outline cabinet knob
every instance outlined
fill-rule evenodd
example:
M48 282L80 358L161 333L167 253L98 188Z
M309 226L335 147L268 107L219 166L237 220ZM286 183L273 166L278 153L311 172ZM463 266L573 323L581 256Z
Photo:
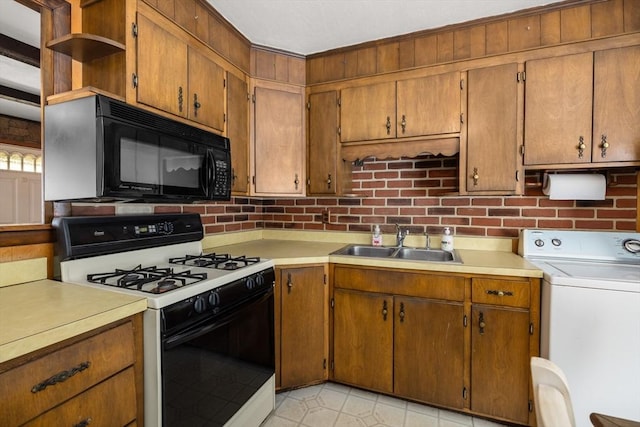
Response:
M332 179L332 175L330 174L328 174L327 185L327 189L331 189Z
M292 282L291 273L288 273L287 283L288 293L291 293L293 285Z
M607 141L607 137L604 133L602 136L601 134L601 157L604 158L606 157L607 149L609 148L609 144Z
M406 125L406 116L404 115L402 115L401 126L403 135L405 133Z
M486 326L486 324L484 320L484 317L483 312L480 312L478 321L479 331L480 334L483 334Z
M399 314L400 322L403 322L405 317L404 307L404 303L401 303L400 306L400 310Z
M578 154L579 158L583 158L584 154L584 150L586 149L586 145L584 142L584 138L585 137L581 136L579 138L579 143L577 147L578 149Z
M473 185L476 186L478 185L479 176L478 169L479 168L474 168L472 177L473 181Z
M181 85L178 89L178 102L179 112L182 112L183 110L183 89Z
M194 116L198 117L197 116L199 107L200 108L201 108L201 104L198 100L198 96L195 92L194 94L194 101L193 105L194 109Z
M387 136L388 135L390 135L391 125L390 116L387 116L386 123Z
M388 313L387 303L386 299L384 302L383 300L383 306L382 310L383 320L386 321Z

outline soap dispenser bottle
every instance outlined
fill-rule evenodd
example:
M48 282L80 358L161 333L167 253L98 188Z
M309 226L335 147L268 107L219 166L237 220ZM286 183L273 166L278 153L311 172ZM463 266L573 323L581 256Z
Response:
M375 225L372 237L372 245L375 246L382 246L382 238L381 231L379 225Z
M441 244L441 249L445 251L453 251L453 235L452 235L449 227L445 227L444 230L442 237Z

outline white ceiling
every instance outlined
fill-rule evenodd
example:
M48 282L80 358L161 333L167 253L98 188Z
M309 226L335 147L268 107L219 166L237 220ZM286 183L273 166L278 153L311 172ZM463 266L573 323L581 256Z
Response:
M207 0L212 6L254 44L281 49L289 52L306 55L341 47L422 30L437 28L452 24L553 3L549 0Z
M254 44L279 49L297 54L306 55L378 39L434 28L547 4L553 2L548 0L207 0L212 6ZM39 48L40 36L40 17L38 13L12 0L0 0L0 33ZM40 94L40 69L0 55L0 84L34 94ZM39 108L26 103L0 96L0 114L19 117L36 121L40 120Z

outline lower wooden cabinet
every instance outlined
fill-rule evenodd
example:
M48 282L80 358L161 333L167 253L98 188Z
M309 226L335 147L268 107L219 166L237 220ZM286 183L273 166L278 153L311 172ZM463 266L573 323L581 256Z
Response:
M293 388L325 381L328 376L327 362L328 356L328 290L326 265L306 265L276 267L276 300L275 305L276 337L276 388Z
M539 279L507 278L440 273L341 265L331 265L332 289L332 343L330 380L426 403L522 425L534 425L529 368L529 357L539 354Z
M128 319L56 345L5 363L0 366L0 426L26 425L31 426L74 425L143 425L142 326L142 315L138 314Z

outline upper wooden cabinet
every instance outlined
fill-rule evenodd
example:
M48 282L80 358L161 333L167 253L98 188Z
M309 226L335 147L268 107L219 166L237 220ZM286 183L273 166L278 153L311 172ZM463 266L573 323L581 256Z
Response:
M640 76L636 71L640 65L640 46L629 47L528 61L526 65L525 130L524 141L525 147L524 162L526 166L560 164L558 165L597 164L640 161Z
M443 74L412 79L380 83L343 89L341 93L341 142L348 142L415 137L430 135L460 133L460 72L452 72Z
M466 164L461 161L461 184L466 187L460 190L470 193L495 191L510 194L522 194L524 184L520 178L522 165L519 149L522 142L522 132L519 126L522 122L521 97L521 86L518 82L518 64L508 64L470 70L467 74L467 129Z
M635 160L640 160L640 71L640 46L629 47L595 52L594 65L594 93L593 140L594 150L592 154L592 162L615 162Z
M589 52L580 54L534 60L526 62L525 129L524 142L525 146L524 161L525 165L538 165L558 163L587 163L591 161L591 142L593 77L593 54Z
M248 195L249 189L249 91L247 82L231 73L227 73L227 136L230 140L232 167L232 192L236 194Z
M253 177L253 195L303 196L305 192L304 156L305 152L304 109L304 88L272 82L254 80L253 98L254 104L252 121L253 131L252 157Z
M189 119L220 131L224 130L225 81L223 68L211 60L204 50L200 51L161 27L161 22L157 23L145 15L137 13L137 71L136 78L137 102Z
M307 178L308 194L334 195L338 193L340 180L338 173L340 160L338 156L338 91L329 91L309 95L308 105L308 133Z

